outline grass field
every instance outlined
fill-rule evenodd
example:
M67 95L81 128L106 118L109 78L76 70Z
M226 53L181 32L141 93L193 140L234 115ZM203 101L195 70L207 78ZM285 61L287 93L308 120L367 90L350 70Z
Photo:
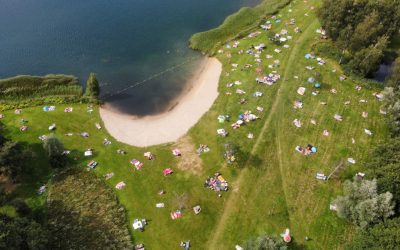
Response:
M87 112L86 105L73 104L73 113L63 113L64 105L58 105L55 111L44 113L40 107L26 108L19 116L10 111L4 112L5 134L15 140L28 143L37 153L37 161L32 162L32 168L37 169L36 173L25 180L18 190L19 194L27 198L31 205L39 208L45 204L45 198L36 196L36 189L50 178L51 173L43 158L43 153L38 136L49 133L47 127L53 123L57 124L56 134L72 152L70 158L76 158L75 163L83 168L92 158L100 163L94 171L100 177L113 171L114 177L107 181L115 191L121 204L125 207L130 224L136 218L146 218L150 220L145 232L131 231L135 242L144 242L147 249L178 249L180 240L190 240L194 249L229 249L263 233L278 235L290 227L293 238L292 248L323 249L340 249L352 235L354 229L329 210L329 203L341 191L341 182L361 169L361 163L368 160L369 148L387 136L385 122L379 110L381 104L371 93L381 91L373 86L351 80L339 81L341 70L337 62L323 57L327 63L321 67L315 59L305 60L305 54L311 52L314 44L319 42L319 36L315 31L319 26L315 13L319 0L303 1L295 0L279 12L280 24L272 20L272 30L266 31L256 28L250 32L261 31L260 35L255 38L244 37L237 48L220 47L224 51L216 56L224 64L219 86L220 95L212 107L178 144L184 151L182 158L175 158L170 152L175 145L169 144L146 148L137 148L121 144L112 139L104 129L96 130L95 123L100 121L97 109L92 113ZM266 48L260 55L262 72L267 74L273 70L267 67L275 60L280 60L280 66L274 69L282 76L273 86L261 85L254 82L257 75L255 57L237 52L265 42ZM217 171L221 172L230 185L230 190L220 198L213 190L203 188L204 179ZM243 155L239 166L228 166L223 159L223 145L228 142L238 145ZM257 105L263 107L265 111L256 114L261 118L236 130L229 127L240 113L249 110L256 112ZM277 33L285 28L293 38L286 43L291 47L285 48L268 41L268 33ZM303 146L311 144L318 148L318 153L305 157L294 150L297 145ZM319 95L312 96L313 85L306 80L320 72L322 85ZM315 176L317 172L328 174L343 161L343 167L327 182L316 181ZM174 221L168 215L181 205L185 205L182 218ZM193 152L200 144L206 144L212 149L209 153L198 156ZM135 158L144 162L143 168L138 172L128 162ZM25 134L19 131L21 118L28 120L30 129ZM216 118L221 114L228 114L233 120L220 125ZM154 161L146 161L142 154L149 150L157 156ZM84 158L83 153L86 148L94 148L95 155L91 158ZM225 128L230 134L226 137L218 137L215 130L219 128ZM304 104L304 109L293 109L293 102L300 98ZM161 170L170 167L174 169L174 174L164 177ZM191 208L200 203L203 211L196 216ZM300 85L307 88L304 97L295 93ZM116 190L115 186L120 180L126 183L126 189ZM227 88L225 84L240 80L242 85ZM291 122L299 118L304 125L300 128L295 127ZM347 164L347 157L353 157L357 162L351 166ZM343 116L343 122L335 121L333 117L336 113ZM113 144L106 146L102 145L104 138L110 139ZM157 202L164 202L166 206L160 209L154 207ZM247 93L241 96L235 93L238 87ZM375 133L368 137L364 132L365 127ZM263 92L263 97L252 97L255 91ZM116 154L117 148L127 151L126 155ZM89 132L90 138L82 138L80 132ZM296 25L285 25L291 18L295 19ZM239 105L240 98L247 98L246 104ZM162 197L157 194L162 188L167 192ZM331 133L328 137L321 135L325 129ZM301 33L292 32L297 25L301 29ZM255 137L251 140L246 137L250 131ZM361 112L368 112L368 118L361 117ZM361 91L354 90L356 85L363 86ZM314 66L315 70L307 70L305 66ZM277 47L283 51L279 54L274 52ZM273 55L273 59L266 59L267 54ZM316 126L310 123L311 118L316 121ZM247 64L253 64L251 68L243 68ZM74 136L64 136L71 131ZM238 64L236 71L231 64ZM311 241L303 241L306 235ZM330 92L334 87L336 94Z

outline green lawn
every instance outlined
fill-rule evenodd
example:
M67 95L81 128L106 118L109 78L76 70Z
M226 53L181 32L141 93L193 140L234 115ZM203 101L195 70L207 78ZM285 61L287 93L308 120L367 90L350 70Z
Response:
M259 28L253 29L263 31L257 38L242 38L238 48L221 48L225 51L216 57L224 64L219 86L220 95L209 112L190 130L187 136L197 148L199 144L206 144L212 149L209 153L200 155L201 170L196 172L179 169L178 164L186 158L175 158L171 153L172 143L148 148L137 148L121 144L112 139L104 129L96 130L95 123L100 121L98 111L89 114L85 105L74 104L72 113L63 113L64 105L58 105L55 111L46 113L39 107L25 108L20 116L10 111L4 112L5 134L15 140L28 143L36 150L37 156L32 165L37 171L21 185L18 191L34 205L44 205L45 199L36 195L36 189L50 177L50 171L44 160L38 136L49 133L47 127L53 123L57 124L56 134L72 152L71 158L78 157L74 162L83 168L92 158L100 163L94 171L100 177L113 171L114 177L107 181L115 191L121 203L126 209L130 225L135 218L146 218L151 221L144 232L132 231L135 242L144 242L147 249L178 249L180 240L190 240L194 249L232 249L236 245L265 232L279 236L287 227L291 229L295 247L313 249L339 249L353 233L353 228L329 210L329 203L340 192L342 181L361 169L360 163L368 160L369 149L388 135L383 117L379 112L380 104L372 94L377 89L350 79L340 82L339 77L342 73L337 63L326 58L327 64L321 67L315 60L305 60L304 55L312 50L312 45L320 41L315 31L319 26L312 6L318 7L319 0L302 1L296 0L279 12L280 23L273 22L271 31L264 31ZM272 86L256 84L256 63L251 55L237 53L264 42L268 46L261 55L263 72L268 73L272 70L267 67L276 59L280 59L280 66L276 69L282 78ZM230 183L230 190L220 198L215 192L203 187L204 178L220 171ZM223 144L228 142L238 145L243 153L240 166L233 167L225 164L223 157ZM257 105L264 108L258 120L235 130L229 126L241 112L248 110L255 112ZM273 51L279 47L268 41L268 33L276 33L286 28L293 37L288 43L290 48L280 47L282 53L278 54ZM315 176L316 172L330 173L342 160L345 166L338 175L326 182L316 181ZM182 194L187 194L188 200L181 219L173 221L168 214L176 209ZM319 96L310 95L313 87L306 79L319 71L323 78ZM319 148L316 154L304 156L294 151L297 145L305 146L310 143ZM135 171L128 161L135 158L145 162L141 171ZM219 125L216 117L221 114L229 114L233 121ZM19 131L21 118L28 120L29 131L25 133ZM158 157L153 161L144 160L143 153L147 151L153 152ZM230 133L227 138L218 137L215 130L219 128L224 128ZM84 158L83 153L86 148L94 148L96 154L91 158ZM293 102L300 98L304 104L304 109L293 109ZM169 167L174 168L174 174L164 178L162 170ZM198 215L194 214L190 207L201 204L203 211ZM240 79L243 85L227 88L226 84ZM301 86L308 88L304 96L297 95L296 90ZM297 117L304 125L297 129L291 122ZM126 189L116 190L115 185L121 181L126 182ZM347 164L347 157L353 157L357 162L353 167ZM234 93L237 87L247 92L243 97ZM113 143L107 147L101 144L104 138L110 139ZM333 119L334 114L344 115L342 123ZM251 96L256 91L263 92L264 96L258 98ZM121 148L128 152L125 156L117 154L116 150ZM154 206L159 202L164 202L167 207L159 209ZM295 18L297 25L285 25L291 18ZM80 132L88 132L91 136L86 139L80 136ZM364 132L365 127L375 133L368 137ZM331 133L327 138L321 134L325 129ZM248 102L240 106L239 102L244 96ZM246 137L250 131L256 137L251 140ZM162 188L167 192L162 197L157 194ZM368 119L361 116L363 111L369 112ZM253 64L251 68L243 70L244 64ZM300 27L301 33L292 32L296 26ZM361 91L354 90L356 85L363 86ZM312 71L304 68L310 65L316 68ZM316 119L316 126L310 123L310 119ZM265 59L267 54L273 55L273 59ZM234 72L231 64L239 64ZM306 242L303 240L306 235L312 240ZM337 90L336 94L329 93L332 88ZM64 135L73 132L73 137ZM359 103L362 98L367 103ZM344 101L351 101L345 106ZM352 144L351 138L357 142Z

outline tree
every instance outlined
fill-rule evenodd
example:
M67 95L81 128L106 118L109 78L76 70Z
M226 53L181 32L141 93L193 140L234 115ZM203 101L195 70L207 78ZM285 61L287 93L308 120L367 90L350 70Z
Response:
M378 12L374 10L374 11L366 16L363 21L358 24L355 29L349 42L349 48L353 51L358 51L363 48L364 48L373 43L376 43L378 36L382 35L383 26L380 22L380 18Z
M377 182L375 179L371 181L369 180L359 180L355 179L354 181L346 181L344 184L344 196L337 197L333 202L337 207L337 215L340 217L351 221L362 228L366 228L372 225L385 220L394 214L394 204L392 200L393 195L389 192L378 194L377 189Z
M367 76L374 72L376 72L379 67L379 65L382 60L384 55L383 51L386 49L388 42L388 36L381 36L376 43L355 53L353 57L349 62L349 66L352 71L363 76Z
M18 214L22 217L24 217L30 215L32 211L31 209L24 200L20 198L13 199L10 203L15 209Z
M90 97L97 98L99 98L98 97L100 93L100 87L95 73L90 73L88 80L87 79L86 90L85 95Z
M383 92L384 100L384 106L387 111L388 115L388 119L390 131L393 137L394 136L399 136L400 134L400 90L396 91L393 87L386 87Z
M1 234L0 241L0 249L18 250L22 249L35 250L47 249L46 247L47 243L48 235L47 231L39 224L32 220L25 218L12 218L5 216L1 216L0 221L0 230Z
M391 192L393 195L393 199L396 204L396 210L398 214L400 211L400 175L398 174L400 171L400 138L391 138L386 142L379 145L372 151L371 158L370 162L366 164L367 171L366 173L367 175L377 179L378 187L378 192Z
M25 163L29 156L29 152L25 150L20 143L9 141L3 141L2 145L0 145L0 174L7 176L12 180L16 181L24 169Z
M376 249L376 250L380 249L393 250L397 249L400 245L400 218L396 218L391 220L387 220L386 222L380 223L371 228L367 230L359 230L357 234L353 239L351 243L347 244L346 249L351 250Z
M49 162L52 167L55 168L61 168L65 167L67 163L67 159L63 152L64 152L64 147L62 143L53 135L49 136L47 140L45 140L43 146L49 158Z
M267 235L263 235L255 239L252 239L246 242L244 249L247 250L284 250L288 249L288 248L286 244L282 239Z
M387 80L387 86L392 87L393 87L395 91L400 91L400 57L397 57L397 58L393 64L391 70L390 74Z

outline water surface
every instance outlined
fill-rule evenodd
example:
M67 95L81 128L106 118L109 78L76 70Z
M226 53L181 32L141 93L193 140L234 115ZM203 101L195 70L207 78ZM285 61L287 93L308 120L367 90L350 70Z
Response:
M96 72L102 85L102 95L107 102L121 111L139 115L151 114L163 111L169 102L181 92L192 71L198 65L200 54L187 48L187 41L193 33L213 28L221 23L226 16L236 11L243 6L254 6L261 0L0 0L0 79L20 74L41 75L52 73L72 74L78 76L81 82L85 82L89 72ZM168 69L171 70L135 87L127 89L119 94L114 94L117 92L160 73Z

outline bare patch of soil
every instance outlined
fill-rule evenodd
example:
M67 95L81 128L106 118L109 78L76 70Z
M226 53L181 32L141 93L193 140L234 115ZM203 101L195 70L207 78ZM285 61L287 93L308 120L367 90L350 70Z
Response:
M189 136L185 136L178 140L174 145L174 148L178 148L181 152L183 154L179 157L177 166L180 170L187 171L195 175L200 175L202 171L202 161L198 154L196 153L196 149L192 142L190 137Z

